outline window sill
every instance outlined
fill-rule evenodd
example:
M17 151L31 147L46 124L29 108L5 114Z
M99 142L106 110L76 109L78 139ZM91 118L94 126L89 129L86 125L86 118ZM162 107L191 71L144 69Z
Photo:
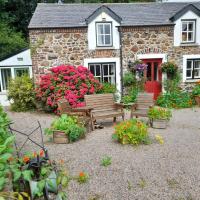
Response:
M195 47L200 45L196 43L195 43L181 43L180 46L183 47Z
M0 95L7 95L7 92L5 91L1 92L0 91Z
M115 47L111 46L112 47L107 46L109 47L104 46L106 47L96 47L96 50L115 50Z
M200 81L200 77L199 79L195 79L187 80L183 81L186 83L194 83Z

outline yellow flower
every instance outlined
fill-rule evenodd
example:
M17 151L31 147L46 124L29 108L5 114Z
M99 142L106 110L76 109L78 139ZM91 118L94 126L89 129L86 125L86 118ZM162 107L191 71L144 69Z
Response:
M164 141L161 135L157 134L156 136L155 134L155 138L160 144L164 144Z

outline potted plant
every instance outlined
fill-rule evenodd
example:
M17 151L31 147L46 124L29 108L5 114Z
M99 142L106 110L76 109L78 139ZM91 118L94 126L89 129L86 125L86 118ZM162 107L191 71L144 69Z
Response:
M195 86L192 91L192 95L193 95L196 102L199 107L200 105L200 80Z
M168 80L169 79L173 79L177 71L177 65L175 63L171 62L166 62L162 64L161 69L163 73L164 71L167 75Z
M170 110L166 108L162 108L157 106L153 106L155 107L150 108L148 112L148 116L150 120L151 126L154 128L159 128L163 129L167 127L167 124L172 115Z
M78 118L74 116L69 116L65 114L63 114L63 115L52 122L51 127L44 130L47 135L53 135L53 140L54 142L59 144L64 143L74 142L81 138L83 138L85 135L86 130L82 124L78 122Z
M148 134L147 125L141 121L140 121L136 119L129 119L131 120L124 121L120 123L115 126L115 132L112 136L112 138L117 140L119 143L124 144L130 144L135 145L144 144L148 144L149 142L149 138Z

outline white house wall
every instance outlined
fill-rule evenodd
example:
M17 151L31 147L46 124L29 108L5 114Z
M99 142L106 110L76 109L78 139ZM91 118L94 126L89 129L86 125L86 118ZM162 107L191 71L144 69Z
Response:
M102 18L104 18L107 20L103 22L112 22L113 38L113 49L119 49L120 47L119 41L119 37L118 26L121 25L117 22L111 17L104 12L103 12L92 21L88 24L88 49L91 50L95 50L97 48L96 45L96 22L101 22L103 21L102 20Z
M181 45L182 33L182 27L181 20L194 20L195 18L196 22L196 40L195 44L200 45L200 17L196 15L196 14L191 11L189 11L186 13L181 17L179 19L175 21L174 34L174 46L179 46Z
M18 54L6 59L2 61L0 61L0 67L9 66L32 66L32 62L31 57L30 49L28 49ZM22 58L24 60L19 60Z

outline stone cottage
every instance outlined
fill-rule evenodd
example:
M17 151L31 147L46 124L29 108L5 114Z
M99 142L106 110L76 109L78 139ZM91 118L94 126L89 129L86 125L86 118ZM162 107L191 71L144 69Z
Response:
M148 65L146 74L149 86L147 92L154 92L156 97L162 88L161 84L163 77L161 70L161 63L169 61L174 61L180 69L183 83L191 83L200 80L200 2L191 4L185 3L150 3L98 4L38 4L34 14L29 25L29 30L30 42L32 51L33 73L36 79L41 74L45 73L45 69L60 64L83 65L89 68L96 78L103 82L109 82L116 85L118 90L122 91L122 75L128 68L130 63L140 59Z

